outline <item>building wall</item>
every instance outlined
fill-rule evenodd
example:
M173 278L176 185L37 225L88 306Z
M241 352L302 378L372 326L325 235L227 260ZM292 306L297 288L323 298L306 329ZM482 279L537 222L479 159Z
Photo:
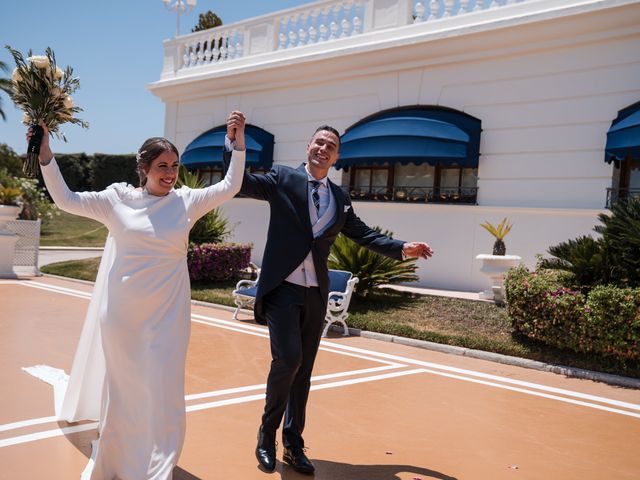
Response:
M485 286L474 255L491 252L492 237L478 226L485 219L497 224L506 215L515 226L506 239L508 253L521 255L529 267L535 265L534 255L561 241L591 232L606 201L606 188L612 185L613 167L603 161L607 130L619 110L640 99L640 34L637 28L625 32L595 31L570 38L546 38L544 22L537 26L537 43L516 47L520 30L516 27L502 32L500 46L463 56L455 55L424 59L418 54L395 65L393 52L380 51L380 67L376 70L341 72L338 79L310 76L305 81L262 87L257 84L249 89L217 95L213 79L209 94L188 100L188 86L184 98L167 102L167 136L175 139L180 150L203 131L223 123L229 110L239 109L246 113L249 122L275 134L274 162L295 166L304 160L306 143L317 125L328 123L343 131L362 118L385 109L410 105L436 105L458 109L482 120L477 206L356 202L356 210L366 222L393 230L397 238L428 241L437 253L432 260L420 264L421 285L452 289L479 290ZM254 261L261 262L268 209L250 200L236 199L224 207L237 225L235 240L255 242ZM341 172L332 171L332 180L341 182Z

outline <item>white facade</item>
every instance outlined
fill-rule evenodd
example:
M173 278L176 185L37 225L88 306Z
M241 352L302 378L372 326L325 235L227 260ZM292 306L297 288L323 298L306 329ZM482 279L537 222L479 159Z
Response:
M562 241L592 232L598 214L605 211L606 189L612 185L613 167L603 161L606 133L618 111L640 99L640 1L530 0L519 2L485 2L486 9L439 17L450 2L435 2L441 10L423 22L410 23L414 2L403 0L368 0L359 3L361 16L363 33L302 46L284 45L277 31L313 16L313 12L336 2L316 2L307 9L296 9L224 27L237 40L244 31L242 56L214 62L185 67L182 54L208 33L194 34L165 42L165 68L160 79L149 88L166 103L165 136L175 141L180 151L202 132L224 123L227 113L235 108L244 111L249 122L275 135L274 162L295 166L305 160L305 147L316 126L329 122L341 132L365 117L390 108L416 105L449 107L482 120L477 205L463 205L354 202L356 213L369 224L392 230L397 239L427 241L436 252L432 260L420 262L420 286L459 290L481 290L486 286L476 254L490 253L494 238L478 225L486 219L495 224L507 216L514 226L505 241L508 253L520 255L529 267L535 266L535 255ZM267 205L248 199L235 199L223 207L235 226L234 241L254 243L253 258L260 265L269 213ZM333 171L331 179L342 184L342 171Z

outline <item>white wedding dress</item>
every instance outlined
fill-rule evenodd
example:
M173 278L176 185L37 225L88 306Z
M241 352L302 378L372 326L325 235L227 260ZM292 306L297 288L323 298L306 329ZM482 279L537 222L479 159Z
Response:
M190 332L190 283L186 259L189 231L196 220L236 194L240 189L244 172L245 152L234 151L230 170L221 182L203 189L179 188L161 198L124 184L116 184L101 192L71 192L66 185L55 160L41 168L45 182L56 204L63 210L100 221L109 228L109 235L70 376L48 375L56 370L46 366L35 367L31 373L54 385L58 418L69 422L99 418L99 440L82 478L94 480L154 480L169 479L181 453L185 432L184 367Z

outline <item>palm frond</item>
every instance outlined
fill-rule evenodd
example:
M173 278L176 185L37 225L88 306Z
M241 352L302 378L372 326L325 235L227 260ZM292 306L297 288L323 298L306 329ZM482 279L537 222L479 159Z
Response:
M503 240L510 231L512 227L512 225L508 223L508 219L504 218L497 226L492 225L489 221L486 221L480 225L488 231L492 235L498 240Z
M359 296L366 296L378 285L390 283L401 283L417 281L419 278L416 274L417 267L415 259L410 259L399 261L371 251L359 245L340 233L331 249L328 261L329 268L349 271L360 279L355 294ZM391 236L391 232L385 231L384 234ZM376 231L382 231L377 226Z

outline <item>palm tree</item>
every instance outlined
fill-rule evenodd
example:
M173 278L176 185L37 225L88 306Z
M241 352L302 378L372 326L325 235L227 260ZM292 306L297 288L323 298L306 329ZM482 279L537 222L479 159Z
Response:
M0 78L0 90L8 94L10 94L12 90L12 82L10 78ZM3 71L8 72L9 70L8 66L4 62L0 61L0 70ZM0 98L0 117L6 121L6 116L2 108L2 102Z

